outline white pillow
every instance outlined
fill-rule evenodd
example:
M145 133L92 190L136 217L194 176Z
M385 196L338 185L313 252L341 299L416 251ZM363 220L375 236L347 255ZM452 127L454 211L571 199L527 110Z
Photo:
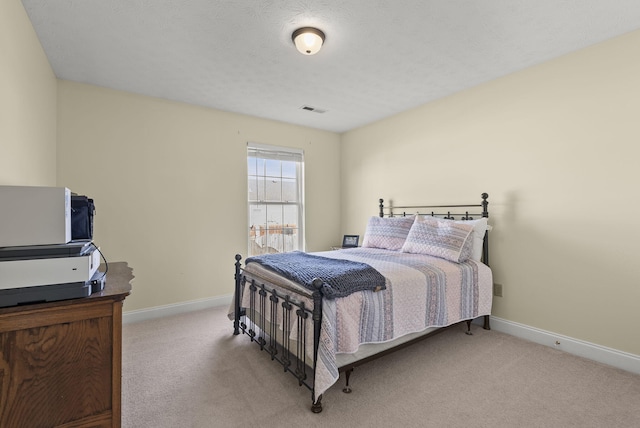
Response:
M488 223L488 218L484 217L476 220L452 220L457 223L471 224L473 227L473 242L471 259L478 261L481 261L482 256L485 233L489 228Z
M416 217L410 231L402 248L402 252L424 254L441 258L455 262L463 262L467 260L471 257L473 242L473 225L464 222L446 221L442 219L428 216L426 217Z
M470 258L477 261L481 261L482 256L485 233L487 230L491 230L491 226L488 225L488 218L484 217L479 218L481 219L471 220L453 220L442 218L438 218L438 220L446 221L450 221L456 223L460 223L469 224L473 226L473 239L472 254Z

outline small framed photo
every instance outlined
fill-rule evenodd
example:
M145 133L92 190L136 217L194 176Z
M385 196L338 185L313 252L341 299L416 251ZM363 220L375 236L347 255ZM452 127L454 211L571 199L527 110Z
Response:
M343 248L347 248L358 247L359 235L344 235L342 245Z

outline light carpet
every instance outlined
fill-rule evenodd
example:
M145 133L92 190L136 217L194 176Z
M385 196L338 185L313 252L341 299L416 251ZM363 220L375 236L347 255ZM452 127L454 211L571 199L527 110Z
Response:
M474 325L472 337L464 334L465 326L455 326L433 337L355 369L351 377L352 394L343 394L344 375L323 397L323 411L317 415L310 412L311 394L305 387L299 387L296 380L243 335L232 336L232 322L228 320L226 306L125 325L123 326L123 349L122 424L124 428L202 427L540 427L640 427L640 376L612 367Z

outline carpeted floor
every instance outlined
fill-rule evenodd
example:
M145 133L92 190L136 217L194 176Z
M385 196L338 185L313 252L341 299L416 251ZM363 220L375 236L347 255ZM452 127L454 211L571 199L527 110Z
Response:
M464 327L458 326L410 347L357 368L351 376L352 394L343 394L344 375L323 397L323 413L310 413L311 396L306 388L298 386L293 376L287 374L244 336L232 336L232 322L226 317L227 307L221 307L164 318L123 325L123 383L122 424L124 428L201 427L553 427L640 427L640 376L494 331L486 331L474 325L474 336L464 335Z

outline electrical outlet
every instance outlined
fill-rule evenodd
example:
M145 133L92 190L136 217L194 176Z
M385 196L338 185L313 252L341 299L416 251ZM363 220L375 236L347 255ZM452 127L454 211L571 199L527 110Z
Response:
M503 297L503 286L502 284L494 283L493 286L493 295L499 297Z

